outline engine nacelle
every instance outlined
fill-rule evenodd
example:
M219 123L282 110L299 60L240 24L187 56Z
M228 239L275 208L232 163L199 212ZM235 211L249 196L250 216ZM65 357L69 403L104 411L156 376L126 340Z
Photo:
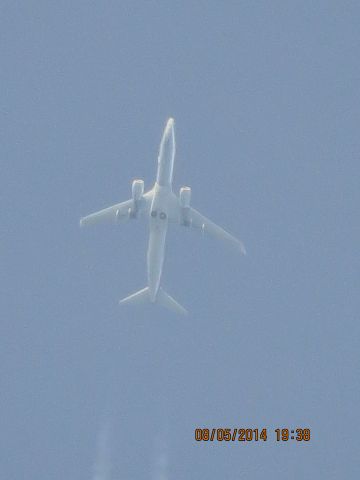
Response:
M190 218L190 208L191 192L191 188L189 187L182 187L180 190L179 196L179 200L181 213L180 224L186 226L190 226L191 223Z
M179 199L181 208L188 208L190 207L191 193L191 188L186 186L180 188Z
M132 186L132 197L135 202L139 201L142 197L144 192L144 181L139 179L137 179L133 181Z

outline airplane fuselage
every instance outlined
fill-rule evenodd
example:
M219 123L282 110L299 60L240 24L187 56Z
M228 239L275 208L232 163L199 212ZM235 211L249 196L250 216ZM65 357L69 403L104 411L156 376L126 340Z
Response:
M153 188L153 197L150 210L149 219L149 231L150 231L147 255L147 266L149 295L151 302L155 302L157 294L159 289L165 253L165 247L168 224L168 213L167 209L173 196L172 187L173 170L175 153L175 146L174 125L173 118L168 120L160 145L156 183Z

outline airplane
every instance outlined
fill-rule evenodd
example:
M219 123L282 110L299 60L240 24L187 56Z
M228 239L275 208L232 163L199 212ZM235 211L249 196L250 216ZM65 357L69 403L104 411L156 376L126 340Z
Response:
M175 153L175 139L174 118L169 118L166 124L161 141L159 150L156 181L152 189L144 193L144 181L136 178L132 183L132 197L128 200L83 217L80 221L80 227L101 223L119 224L131 220L147 217L149 221L149 229L150 233L147 254L147 271L148 285L139 291L121 300L119 304L139 304L148 302L155 303L181 314L188 314L187 310L166 292L160 285L164 259L166 238L168 225L172 223L179 224L184 228L193 229L225 241L237 248L242 254L246 254L244 244L236 238L204 216L190 205L191 195L191 188L186 186L180 188L178 197L174 192L172 188Z

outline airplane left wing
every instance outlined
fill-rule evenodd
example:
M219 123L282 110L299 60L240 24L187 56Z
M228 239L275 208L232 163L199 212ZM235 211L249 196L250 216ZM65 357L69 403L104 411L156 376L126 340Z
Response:
M198 230L213 237L224 241L230 244L239 249L242 254L246 255L245 247L242 241L238 239L210 220L192 207L188 207L186 214L186 217L185 221L180 222L184 225Z

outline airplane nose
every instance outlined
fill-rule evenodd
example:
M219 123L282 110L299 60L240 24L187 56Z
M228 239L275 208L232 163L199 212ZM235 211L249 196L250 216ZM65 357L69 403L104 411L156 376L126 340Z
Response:
M162 148L165 150L174 149L175 145L174 146L175 138L174 124L174 120L171 116L167 121L166 126L163 134L162 141Z
M169 129L174 127L174 118L170 117L167 122L167 124L166 128Z
M160 145L158 160L159 168L157 176L157 183L161 185L166 185L171 183L172 179L174 158L175 156L175 141L174 120L171 116L167 121L163 134Z

